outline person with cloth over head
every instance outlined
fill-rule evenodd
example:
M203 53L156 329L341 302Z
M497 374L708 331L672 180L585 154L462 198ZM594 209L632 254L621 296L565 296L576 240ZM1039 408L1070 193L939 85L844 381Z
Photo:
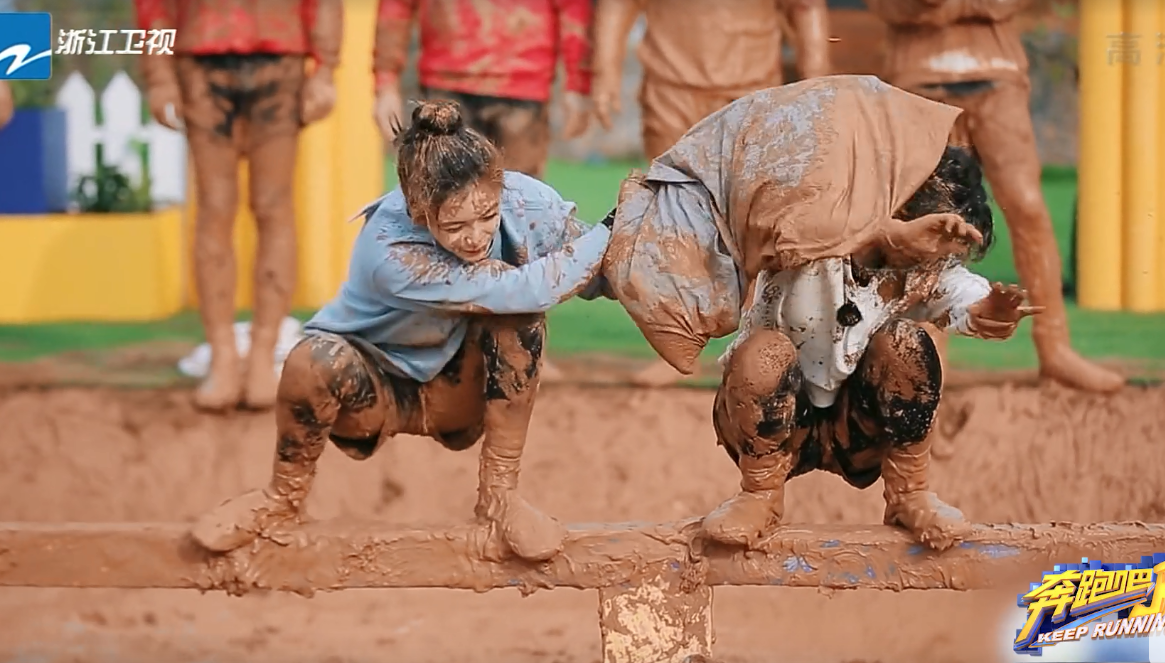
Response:
M703 534L715 541L753 546L781 522L785 481L812 470L831 471L861 490L884 478L885 522L906 528L925 544L941 549L954 544L968 527L960 512L940 502L928 486L929 434L942 393L943 369L933 336L943 330L991 340L1010 337L1021 318L1039 312L1018 287L989 283L963 266L967 259L984 255L992 240L992 217L975 155L946 141L960 110L899 90L872 76L829 76L753 93L704 119L642 173L625 180L613 218L613 237L602 269L608 284L655 350L676 369L689 375L708 339L742 331L721 359L723 375L712 414L717 437L741 472L741 491L703 520ZM741 298L754 279L756 296L741 326Z

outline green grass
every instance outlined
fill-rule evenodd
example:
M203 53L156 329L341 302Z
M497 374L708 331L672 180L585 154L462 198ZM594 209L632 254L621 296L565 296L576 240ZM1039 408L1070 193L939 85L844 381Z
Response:
M202 337L196 314L184 313L168 321L144 324L72 323L0 327L0 361L21 361L65 351L102 350L154 341L197 342ZM556 354L598 353L643 358L653 357L653 352L618 302L603 300L591 302L572 300L550 312L550 350ZM1073 340L1079 350L1090 357L1132 360L1155 369L1165 365L1165 316L1084 311L1071 307L1070 316ZM547 178L565 197L578 203L581 217L595 222L613 206L620 181L633 168L643 165L634 163L583 164L554 161L548 167ZM1037 362L1027 327L1007 342L988 342L959 338L952 342L952 362L959 367L989 369L1033 368ZM1049 169L1044 176L1044 189L1065 261L1069 254L1075 186L1075 171ZM997 208L997 242L990 254L973 268L990 279L1012 282L1017 280L1011 257L1011 243ZM716 356L730 339L719 339L710 344L706 355ZM391 167L386 185L394 186ZM301 319L310 315L309 310L296 313Z

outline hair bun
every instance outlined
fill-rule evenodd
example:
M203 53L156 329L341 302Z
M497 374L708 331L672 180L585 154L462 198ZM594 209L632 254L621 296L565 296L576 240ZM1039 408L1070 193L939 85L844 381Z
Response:
M433 135L451 135L456 133L464 126L460 107L456 102L448 101L423 101L414 109L412 117L413 122L420 131Z

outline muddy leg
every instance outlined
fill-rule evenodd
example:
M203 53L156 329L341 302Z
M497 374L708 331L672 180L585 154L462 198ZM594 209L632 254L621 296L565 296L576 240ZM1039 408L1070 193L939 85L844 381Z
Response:
M848 383L850 445L861 446L859 440L868 439L889 445L881 465L886 505L884 523L904 527L925 544L940 550L950 547L969 531L970 526L958 510L943 503L929 489L928 479L931 445L930 435L941 396L943 377L941 360L935 342L923 326L907 320L895 320L873 336L857 372Z
M1123 376L1084 358L1072 348L1063 293L1061 260L1050 217L1041 189L1041 167L1037 153L1029 106L1030 86L1011 83L999 83L994 90L984 92L980 102L969 107L972 113L969 125L971 136L982 160L985 175L1004 214L1011 235L1015 263L1021 284L1028 290L1032 305L1045 307L1045 312L1033 318L1033 337L1039 357L1041 374L1077 389L1099 392L1112 392L1120 389L1125 383Z
M515 316L491 320L483 333L481 341L486 373L485 435L481 451L478 498L475 514L489 524L492 540L499 540L520 557L532 560L546 560L561 551L566 534L565 529L554 519L539 512L523 500L516 492L521 458L539 384L539 374L546 330L544 316Z
M384 396L370 370L354 348L341 338L329 335L309 335L290 352L280 379L275 410L277 445L272 478L267 488L249 492L225 502L199 519L191 532L199 543L212 551L227 551L243 546L270 529L295 522L303 516L304 503L312 487L318 460L323 451L330 431L342 413L347 419L361 422L360 431L352 430L353 437L379 434L390 412L381 402Z
M296 281L297 253L293 189L299 133L298 99L303 77L303 64L301 58L287 58L265 67L262 73L272 82L256 89L271 92L254 102L249 136L250 198L258 229L257 257L254 268L254 311L243 398L246 405L259 410L273 406L276 397L277 381L274 365L274 353L282 320L289 314Z
M213 71L194 59L184 58L179 61L178 73L181 81L188 142L194 164L197 201L193 257L195 284L199 299L199 312L212 356L209 374L195 394L195 404L205 410L222 410L237 406L240 397L241 383L238 354L233 328L235 309L236 265L233 242L233 230L238 201L238 164L240 155L236 140L239 127L235 122L229 94L234 84L230 72Z
M777 331L757 329L734 350L725 367L724 377L715 402L713 418L719 441L738 464L742 476L741 492L721 505L703 520L703 529L710 538L723 543L752 546L779 524L783 515L785 483L794 465L795 453L788 444L795 425L797 395L801 389L802 378L794 345L785 335Z

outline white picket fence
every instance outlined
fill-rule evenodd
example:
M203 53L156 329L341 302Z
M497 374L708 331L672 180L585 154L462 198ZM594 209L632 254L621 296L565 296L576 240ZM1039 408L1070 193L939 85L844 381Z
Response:
M143 94L125 72L121 71L114 76L99 97L82 75L76 72L70 74L58 92L55 105L66 113L67 139L67 165L71 189L84 176L93 174L96 169L96 145L102 145L104 164L117 167L137 185L141 183L143 161L138 144L146 144L149 155L150 194L155 205L181 202L185 199L187 159L185 138L182 133L165 128L151 119L143 125L142 118ZM97 104L100 103L102 122L97 124Z

